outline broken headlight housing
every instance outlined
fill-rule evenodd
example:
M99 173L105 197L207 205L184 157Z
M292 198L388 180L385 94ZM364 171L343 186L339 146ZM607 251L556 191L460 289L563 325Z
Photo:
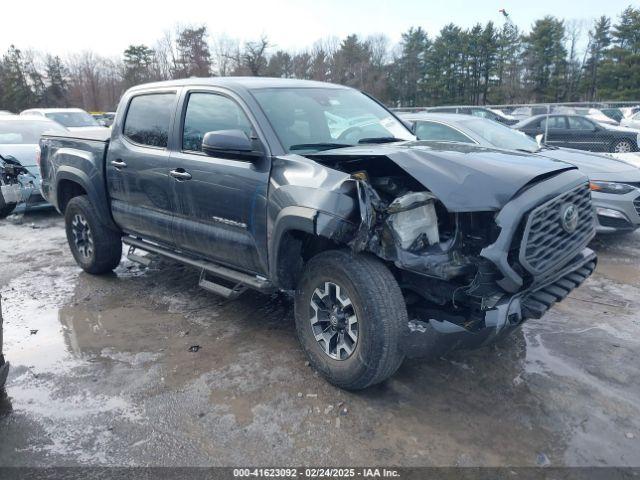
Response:
M405 250L414 250L426 245L433 245L439 242L438 220L435 207L435 196L429 192L410 192L394 200L387 208L388 222L396 237L401 248Z

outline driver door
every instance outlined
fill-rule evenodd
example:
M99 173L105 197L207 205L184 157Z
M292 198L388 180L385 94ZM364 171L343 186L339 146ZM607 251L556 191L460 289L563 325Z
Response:
M181 122L176 150L169 159L169 171L178 208L174 226L174 238L180 248L210 259L245 271L262 274L267 272L266 245L266 201L269 176L269 160L266 155L252 160L208 155L202 152L202 142L205 132L221 130L242 130L257 143L255 130L245 111L237 100L221 92L212 90L186 90L184 94Z

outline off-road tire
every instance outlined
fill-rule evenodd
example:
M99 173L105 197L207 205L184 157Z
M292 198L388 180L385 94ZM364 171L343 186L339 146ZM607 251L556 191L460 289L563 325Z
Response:
M86 195L71 198L65 210L65 226L68 243L75 260L82 269L88 273L95 274L102 274L110 272L120 263L122 252L122 246L121 235L113 230L106 227L99 222L97 212ZM82 254L74 239L73 222L81 217L88 225L93 243L92 253L87 256Z
M307 263L295 295L295 315L296 329L301 345L311 364L318 371L332 384L348 390L359 390L381 382L393 375L402 363L404 356L401 350L401 337L408 321L406 305L398 283L388 268L379 260L372 256L341 250L330 250L318 254ZM334 282L344 289L353 306L358 322L358 339L352 354L348 358L339 360L330 357L316 339L311 326L310 303L316 288L325 282Z

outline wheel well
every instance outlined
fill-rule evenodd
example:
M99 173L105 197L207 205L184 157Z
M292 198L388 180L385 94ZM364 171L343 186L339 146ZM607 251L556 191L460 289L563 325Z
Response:
M71 199L75 197L87 194L86 190L79 184L71 180L61 180L57 187L58 207L63 214L66 208L66 207Z
M323 251L339 248L338 244L325 237L318 236L307 232L296 230L289 230L283 234L278 247L276 268L279 287L285 290L291 290L295 289L303 271L305 263L314 256Z

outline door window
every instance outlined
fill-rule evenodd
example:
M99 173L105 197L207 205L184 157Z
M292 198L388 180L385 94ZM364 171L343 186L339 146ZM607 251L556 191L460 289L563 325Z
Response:
M546 127L547 122L548 124L548 129L552 130L553 129L565 129L566 127L564 117L558 116L552 116L541 120L540 127L543 131Z
M182 142L182 149L190 151L201 151L203 138L207 132L222 130L243 130L250 138L252 134L252 129L250 121L237 103L228 97L212 93L191 93L189 97L184 122Z
M132 99L128 109L123 132L125 137L138 144L156 147L167 148L170 122L174 109L175 93L160 93L158 94L146 94L137 96Z
M568 119L569 129L574 130L591 131L595 130L593 124L588 120L584 118L580 117L574 117L570 116Z
M458 131L446 125L433 122L418 122L415 132L416 135L419 140L451 142L474 143L472 140Z

